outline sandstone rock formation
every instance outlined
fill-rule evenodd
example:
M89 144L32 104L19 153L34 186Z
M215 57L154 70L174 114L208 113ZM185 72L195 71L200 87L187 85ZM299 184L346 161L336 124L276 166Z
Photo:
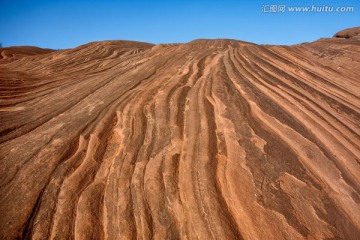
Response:
M357 28L353 28L345 29L339 32L334 35L335 38L355 38L360 39L360 29L358 26Z
M20 46L18 47L10 47L2 49L0 48L1 49L0 54L0 59L14 58L14 59L26 56L42 54L53 52L53 50L49 49L44 49L36 47Z
M233 40L197 40L184 44L155 45L137 42L117 41L94 42L72 49L57 51L15 51L10 48L1 49L0 74L0 239L278 239L360 239L360 40L356 38L334 38L290 46L259 45Z

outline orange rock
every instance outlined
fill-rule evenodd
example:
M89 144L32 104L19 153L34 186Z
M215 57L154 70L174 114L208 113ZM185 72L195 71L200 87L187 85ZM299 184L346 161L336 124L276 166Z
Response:
M343 39L340 33L334 38L290 46L257 45L240 41L223 39L211 40L202 39L183 44L154 45L146 43L123 41L94 42L76 48L56 51L27 47L1 48L0 74L0 239L246 239L360 239L360 233L360 43L355 30L351 30L351 38Z

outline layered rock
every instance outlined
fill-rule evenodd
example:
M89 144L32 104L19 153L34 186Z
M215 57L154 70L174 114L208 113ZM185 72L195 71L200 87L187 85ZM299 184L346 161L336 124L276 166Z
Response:
M40 51L36 54L11 54L11 49L1 49L7 53L0 63L0 239L292 239L359 239L360 235L360 41L354 37L326 39L292 46L257 45L233 40L198 40L185 44L152 44L122 41L95 42L72 49L57 51Z

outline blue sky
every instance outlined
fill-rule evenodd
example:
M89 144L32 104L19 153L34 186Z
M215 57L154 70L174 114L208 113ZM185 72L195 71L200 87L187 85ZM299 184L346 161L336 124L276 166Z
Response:
M336 32L345 28L360 26L360 0L304 0L300 1L270 0L251 0L247 1L235 0L225 0L221 1L209 0L188 1L190 0L128 1L84 0L80 1L72 0L0 0L0 42L4 46L29 45L56 49L73 47L93 41L118 39L139 41L155 43L165 43L186 42L200 38L228 38L248 41L260 44L294 44L318 39L322 37L330 37ZM289 6L354 6L354 12L331 13L327 12L308 12L296 13L287 11ZM263 5L286 5L286 12L270 13L261 12Z

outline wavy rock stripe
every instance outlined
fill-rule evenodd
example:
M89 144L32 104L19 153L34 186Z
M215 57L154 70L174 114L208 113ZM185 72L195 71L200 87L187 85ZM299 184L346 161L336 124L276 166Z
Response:
M155 45L137 42L119 41L94 42L73 49L54 51L27 47L1 49L0 73L0 239L360 239L360 38L334 38L290 46L257 45L233 40L197 40L184 44Z

